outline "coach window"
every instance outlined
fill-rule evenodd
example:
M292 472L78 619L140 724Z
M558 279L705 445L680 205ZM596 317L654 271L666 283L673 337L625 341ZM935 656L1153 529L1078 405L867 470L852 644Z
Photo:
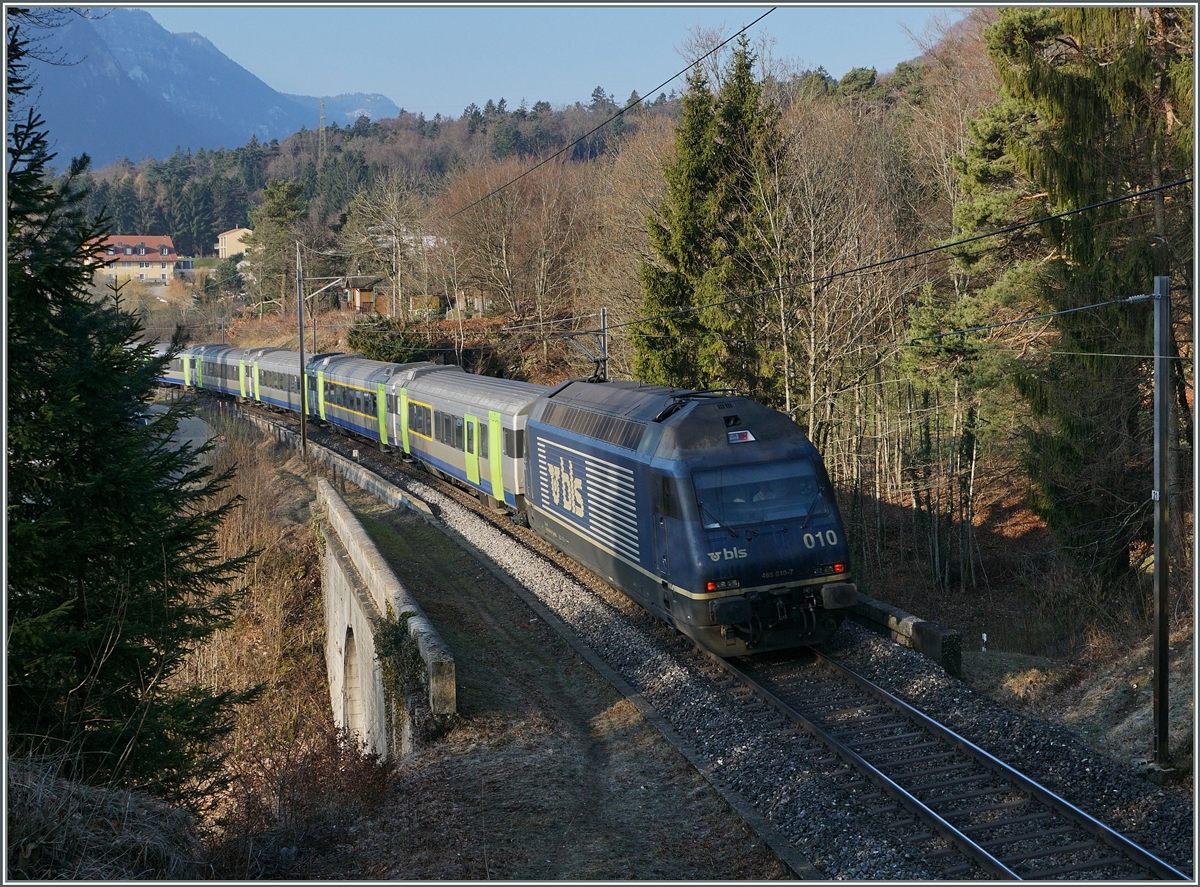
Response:
M462 450L464 446L464 421L462 417L455 416L454 419L454 437L453 446L457 449Z
M489 439L489 435L486 427L481 427L479 435L479 456L483 459L488 459Z

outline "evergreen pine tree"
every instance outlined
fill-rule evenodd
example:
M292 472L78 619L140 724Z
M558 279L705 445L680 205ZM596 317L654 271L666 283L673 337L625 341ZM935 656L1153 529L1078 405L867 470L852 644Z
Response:
M257 301L264 304L277 298L280 311L285 311L294 300L295 286L295 253L291 227L302 214L302 187L297 180L272 180L266 182L263 204L250 211L250 220L253 231L244 241L253 276L253 293Z
M762 310L759 299L736 300L767 287L771 278L759 232L764 228L758 217L762 210L757 183L764 173L767 156L779 150L775 109L763 100L762 87L753 78L754 57L744 38L736 49L719 92L714 96L699 68L690 73L672 159L663 172L667 188L656 215L649 220L649 238L656 260L642 262L643 316L655 318L633 329L635 373L645 381L684 387L736 387L753 395L760 390Z
M713 221L706 195L716 186L713 164L713 125L715 100L699 67L688 75L688 88L682 99L682 117L676 132L674 157L663 171L667 189L656 215L648 221L648 235L657 261L642 261L639 273L643 291L642 315L653 319L632 328L630 338L635 350L634 371L639 379L651 383L682 387L707 387L708 380L697 359L703 328L694 310L696 284L709 269L708 247Z
M106 220L86 217L79 181L89 161L79 157L56 186L48 176L51 159L44 123L33 111L10 123L7 192L8 438L7 529L7 737L9 754L64 754L74 776L113 781L172 795L217 767L210 742L228 728L230 707L247 696L179 684L176 675L191 650L227 623L238 599L231 587L246 559L224 560L217 554L215 532L234 502L218 504L228 480L200 463L198 449L171 439L187 408L175 405L164 414L147 415L152 390L170 355L155 358L152 344L140 343L140 323L113 298L98 302L88 298L98 238L108 232ZM7 28L9 105L26 87L27 62L20 10L9 10Z
M1079 208L1186 176L1191 167L1192 12L1187 9L1019 9L1004 10L986 35L1007 100L973 130L974 152L963 165L970 200L961 219L981 228L1003 222L1024 190L1025 213L1046 214ZM1015 380L1034 417L1025 432L1027 470L1034 485L1032 503L1055 532L1067 556L1109 581L1109 588L1129 567L1130 544L1149 533L1151 430L1147 393L1150 377L1150 306L1142 303L1084 310L1057 317L1054 351L1024 365ZM1034 292L1048 311L1063 311L1152 290L1154 275L1168 273L1190 259L1191 213L1168 213L1163 193L1140 204L1119 202L1046 225L1041 233L1050 248L1020 270L1026 292ZM1190 205L1190 189L1169 194L1171 202ZM1189 409L1178 414L1190 441ZM1185 290L1184 275L1175 275L1172 291ZM1029 187L1014 189L1018 172Z

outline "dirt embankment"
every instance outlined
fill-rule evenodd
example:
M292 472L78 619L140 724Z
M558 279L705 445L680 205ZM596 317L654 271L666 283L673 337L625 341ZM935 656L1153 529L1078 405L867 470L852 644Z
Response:
M785 869L676 750L493 575L418 515L390 510L348 486L345 497L454 651L458 683L459 717L449 732L402 765L381 809L359 823L340 847L302 872L306 877L343 878L578 880L626 878L756 880L785 878Z
M1134 766L1153 758L1153 638L1148 638L1130 650L1109 645L1092 650L1073 663L1014 653L964 651L964 678L972 685L1012 708L1077 731L1090 746L1117 761ZM1189 775L1193 764L1195 668L1194 639L1191 627L1172 634L1169 646L1168 706L1172 765ZM1182 786L1190 791L1190 774Z

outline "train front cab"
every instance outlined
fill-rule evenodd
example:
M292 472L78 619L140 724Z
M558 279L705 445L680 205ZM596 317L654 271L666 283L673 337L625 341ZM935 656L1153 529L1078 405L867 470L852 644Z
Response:
M705 647L728 657L819 642L833 633L858 595L849 578L848 550L830 483L815 449L793 421L750 400L615 384L567 383L581 387L564 393L562 385L546 402L563 401L560 407L536 411L530 422L530 521L539 533ZM764 486L771 500L759 496Z
M793 422L784 415L743 398L697 402L668 424L657 452L666 471L660 473L660 491L652 503L660 546L662 580L672 589L675 622L710 649L731 656L822 642L834 633L859 595L850 578L849 548L830 481L817 451Z

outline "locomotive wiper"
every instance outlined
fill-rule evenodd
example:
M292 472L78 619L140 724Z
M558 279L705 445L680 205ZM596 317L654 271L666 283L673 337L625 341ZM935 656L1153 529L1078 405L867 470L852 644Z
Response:
M823 498L819 490L815 495L813 500L808 509L800 525L800 529L804 529L813 515L815 506L819 503L823 503Z
M702 500L696 499L702 511L712 518L718 527L725 529L734 538L738 538L736 531L724 523L706 506Z

